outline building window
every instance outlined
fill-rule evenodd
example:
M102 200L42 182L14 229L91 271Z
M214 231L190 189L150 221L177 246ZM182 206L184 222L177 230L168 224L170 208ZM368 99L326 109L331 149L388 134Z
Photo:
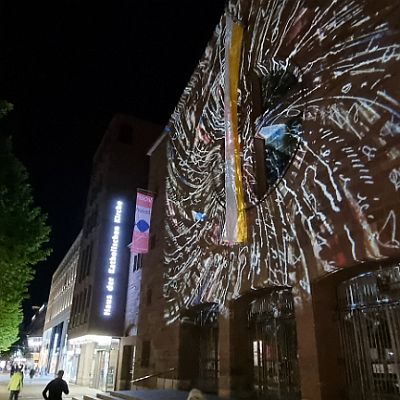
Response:
M80 324L80 314L81 316L82 304L83 294L82 291L79 295L78 300L76 312L76 325L79 326Z
M296 87L298 80L294 73L293 73L288 69L278 69L278 70L270 72L260 78L261 89L262 103L264 110L271 110L283 102L292 89Z
M86 323L88 318L89 308L91 299L91 295L92 287L93 286L89 285L88 290L86 302L84 313L84 323Z
M91 242L88 249L88 256L86 261L85 272L85 276L89 276L91 267L92 255L92 253L93 243Z
M87 276L90 274L90 269L92 257L92 251L93 243L90 243L83 251L80 260L78 270L78 279L77 279L79 283Z
M290 164L299 145L302 134L301 111L291 108L291 97L295 91L301 90L299 86L299 80L296 73L287 68L272 71L262 76L252 74L253 99L256 119L253 121L256 125L255 143L256 175L258 190L258 196L260 200L281 180Z
M150 341L143 341L142 352L141 363L141 367L145 367L145 368L149 367L150 361Z
M137 254L133 255L132 253L131 258L132 272L134 272L142 268L142 261L143 255L141 254Z
M73 301L72 305L71 318L71 326L74 327L76 326L76 316L77 304L78 298L76 297Z
M79 308L80 298L80 294L79 294L76 299L74 314L74 325L75 327L79 325Z
M81 306L80 315L80 324L84 323L84 315L87 299L87 288L85 288L84 291L83 298Z
M264 156L266 179L268 187L272 186L283 176L286 169L290 162L292 157L296 150L299 142L298 132L301 131L294 121L291 125L281 124L270 125L261 128L258 134L264 141L265 151Z
M82 271L84 267L84 262L86 253L86 249L81 252L81 257L80 257L78 266L77 271L77 279L78 283L80 283L82 278Z
M87 237L97 225L98 221L98 207L96 206L88 218L87 218L85 230L85 237Z

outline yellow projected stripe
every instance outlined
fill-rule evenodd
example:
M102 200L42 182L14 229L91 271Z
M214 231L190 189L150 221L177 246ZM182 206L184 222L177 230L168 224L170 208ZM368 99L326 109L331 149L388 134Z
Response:
M242 243L247 241L247 223L245 209L243 183L241 167L240 150L238 136L238 121L237 112L238 86L240 67L240 61L243 33L243 28L239 24L235 23L233 25L230 50L229 55L229 63L230 71L229 71L231 107L231 118L234 147L235 169L235 179L237 203L237 242Z

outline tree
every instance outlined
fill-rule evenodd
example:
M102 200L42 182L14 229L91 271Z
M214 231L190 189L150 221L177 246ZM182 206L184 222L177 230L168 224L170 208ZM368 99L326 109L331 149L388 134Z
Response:
M0 301L0 352L7 351L14 342L18 339L19 333L19 326L22 320L23 316L20 304L12 304L12 303L1 300Z
M11 140L0 135L0 277L0 351L6 351L18 338L19 326L22 321L22 300L28 297L28 285L34 276L34 265L40 261L45 260L50 253L50 249L44 246L49 240L50 228L46 225L47 216L41 212L40 208L34 206L31 187L28 183L28 175L25 168L12 152ZM0 100L0 117L13 108L11 104Z

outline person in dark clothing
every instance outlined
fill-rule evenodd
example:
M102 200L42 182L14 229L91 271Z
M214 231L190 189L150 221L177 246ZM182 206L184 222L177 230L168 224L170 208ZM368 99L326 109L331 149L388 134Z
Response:
M69 394L69 390L68 385L62 378L64 374L64 370L60 370L59 372L58 370L57 376L55 379L48 383L42 393L44 399L49 400L61 400L62 398L62 392L66 393L64 394Z

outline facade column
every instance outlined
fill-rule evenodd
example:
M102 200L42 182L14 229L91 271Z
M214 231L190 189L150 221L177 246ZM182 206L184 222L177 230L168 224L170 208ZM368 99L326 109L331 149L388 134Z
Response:
M91 375L93 358L95 346L95 342L86 343L81 345L81 351L77 376L77 384L84 386L90 386Z
M295 302L295 312L296 320L299 362L299 375L302 400L321 400L321 394L318 357L317 348L317 344L315 332L315 326L314 315L311 296L301 302Z
M231 398L231 370L230 349L231 345L230 334L230 311L228 315L219 314L218 323L218 335L219 337L218 342L219 364L219 372L218 393L219 397L228 399Z

